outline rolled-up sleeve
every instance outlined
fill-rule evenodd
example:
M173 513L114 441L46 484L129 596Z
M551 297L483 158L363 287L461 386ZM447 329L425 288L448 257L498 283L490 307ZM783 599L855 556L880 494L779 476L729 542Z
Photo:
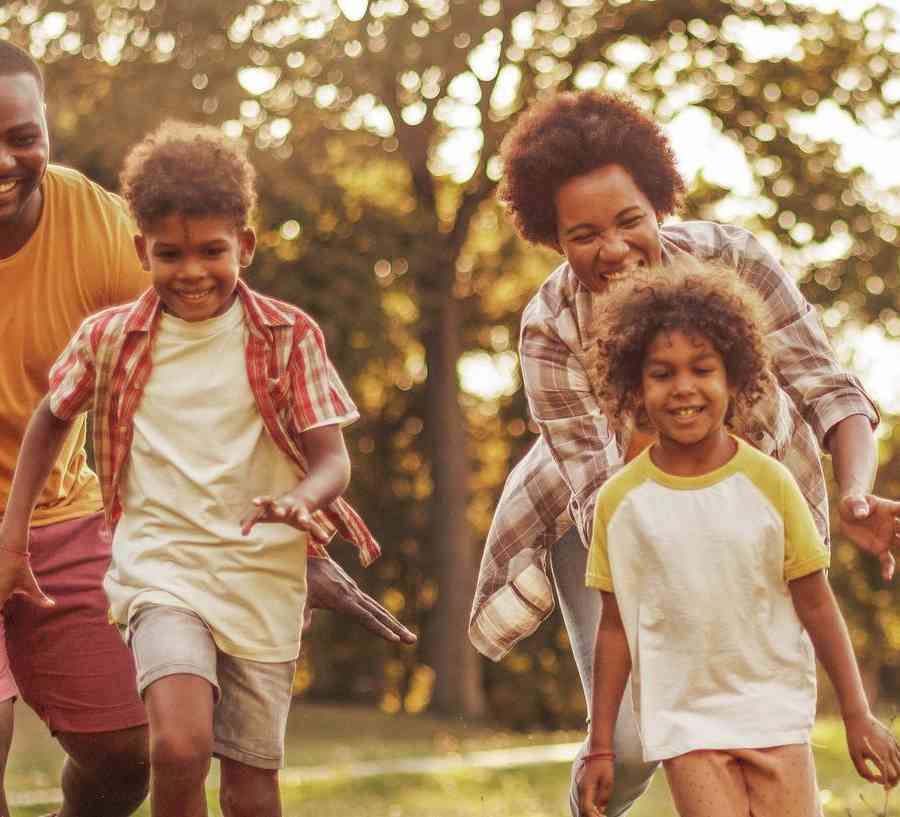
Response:
M89 318L81 326L52 367L49 376L49 407L52 414L62 420L69 420L92 407L95 385L94 334L98 329L97 323Z

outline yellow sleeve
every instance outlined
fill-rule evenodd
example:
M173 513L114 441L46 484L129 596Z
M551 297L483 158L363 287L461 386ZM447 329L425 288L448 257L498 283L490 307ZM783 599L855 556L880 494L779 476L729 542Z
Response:
M793 477L786 468L782 468L782 511L785 530L785 554L784 577L787 582L829 567L830 555L817 529L811 512L802 494Z
M608 493L601 487L596 500L592 530L592 538L589 550L585 582L586 586L613 593L613 585L608 551L607 530L607 512Z
M134 246L134 236L138 231L131 218L124 200L113 194L109 194L112 205L110 209L110 230L114 243L114 254L108 280L108 305L116 305L137 299L152 283L150 273L143 269Z

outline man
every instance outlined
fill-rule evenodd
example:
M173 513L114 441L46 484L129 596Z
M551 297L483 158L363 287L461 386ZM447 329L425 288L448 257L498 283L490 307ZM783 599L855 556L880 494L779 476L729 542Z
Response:
M42 717L67 754L62 776L63 804L56 817L127 817L146 796L148 771L146 718L136 690L132 655L106 617L107 603L100 584L109 559L109 540L101 525L99 485L86 463L84 418L74 425L34 513L30 541L30 568L55 603L35 592L17 596L4 608L10 664L23 699ZM29 417L46 390L49 368L84 318L99 309L134 298L150 284L134 252L130 223L123 203L75 171L48 164L49 146L41 71L25 50L0 40L0 270L5 292L0 302L0 327L4 340L0 363L0 510L5 506L18 451ZM357 586L331 559L309 560L309 606L334 609L354 617L368 629L391 642L414 643L417 638ZM0 541L0 563L28 572L29 559L4 550Z

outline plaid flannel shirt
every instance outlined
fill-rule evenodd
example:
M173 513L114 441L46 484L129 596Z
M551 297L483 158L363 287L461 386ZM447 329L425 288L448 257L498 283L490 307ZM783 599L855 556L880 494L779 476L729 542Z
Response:
M134 416L152 369L152 339L162 311L159 296L151 288L135 302L107 309L87 318L50 371L50 411L61 419L68 419L92 409L94 454L108 525L112 531L122 513L119 486L132 443ZM320 425L356 420L358 412L327 355L321 330L309 316L294 306L255 293L239 279L238 290L248 328L246 359L248 380L265 427L281 451L297 466L299 479L309 472L299 439L303 430ZM322 541L310 541L310 556L327 556L325 546L336 531L357 546L361 563L368 566L380 553L379 546L363 521L345 500L338 498L313 516L330 534Z
M469 623L469 638L481 654L498 661L520 640L533 632L552 611L555 603L549 573L549 548L575 523L585 548L590 542L597 489L622 466L633 434L630 428L613 428L598 406L598 297L580 283L566 262L551 274L524 311L520 339L520 363L531 415L539 427L540 437L507 477L486 542ZM860 413L877 426L880 414L858 380L839 366L814 310L779 264L747 230L706 222L684 222L660 228L664 263L682 254L729 265L759 292L772 320L765 329L778 386L772 400L758 406L738 432L762 451L785 463L797 481L826 543L828 539L828 502L820 455L827 433L838 421Z

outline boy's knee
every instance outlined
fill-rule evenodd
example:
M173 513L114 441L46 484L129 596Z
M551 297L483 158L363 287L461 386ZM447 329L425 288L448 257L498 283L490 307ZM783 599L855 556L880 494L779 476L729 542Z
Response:
M168 730L152 736L150 751L150 761L154 774L161 774L167 777L182 779L205 779L210 767L212 750L212 736L204 733L179 732L174 730Z
M220 803L224 817L268 817L279 813L278 771L245 767L240 774L234 774L232 770L222 776L220 792Z

